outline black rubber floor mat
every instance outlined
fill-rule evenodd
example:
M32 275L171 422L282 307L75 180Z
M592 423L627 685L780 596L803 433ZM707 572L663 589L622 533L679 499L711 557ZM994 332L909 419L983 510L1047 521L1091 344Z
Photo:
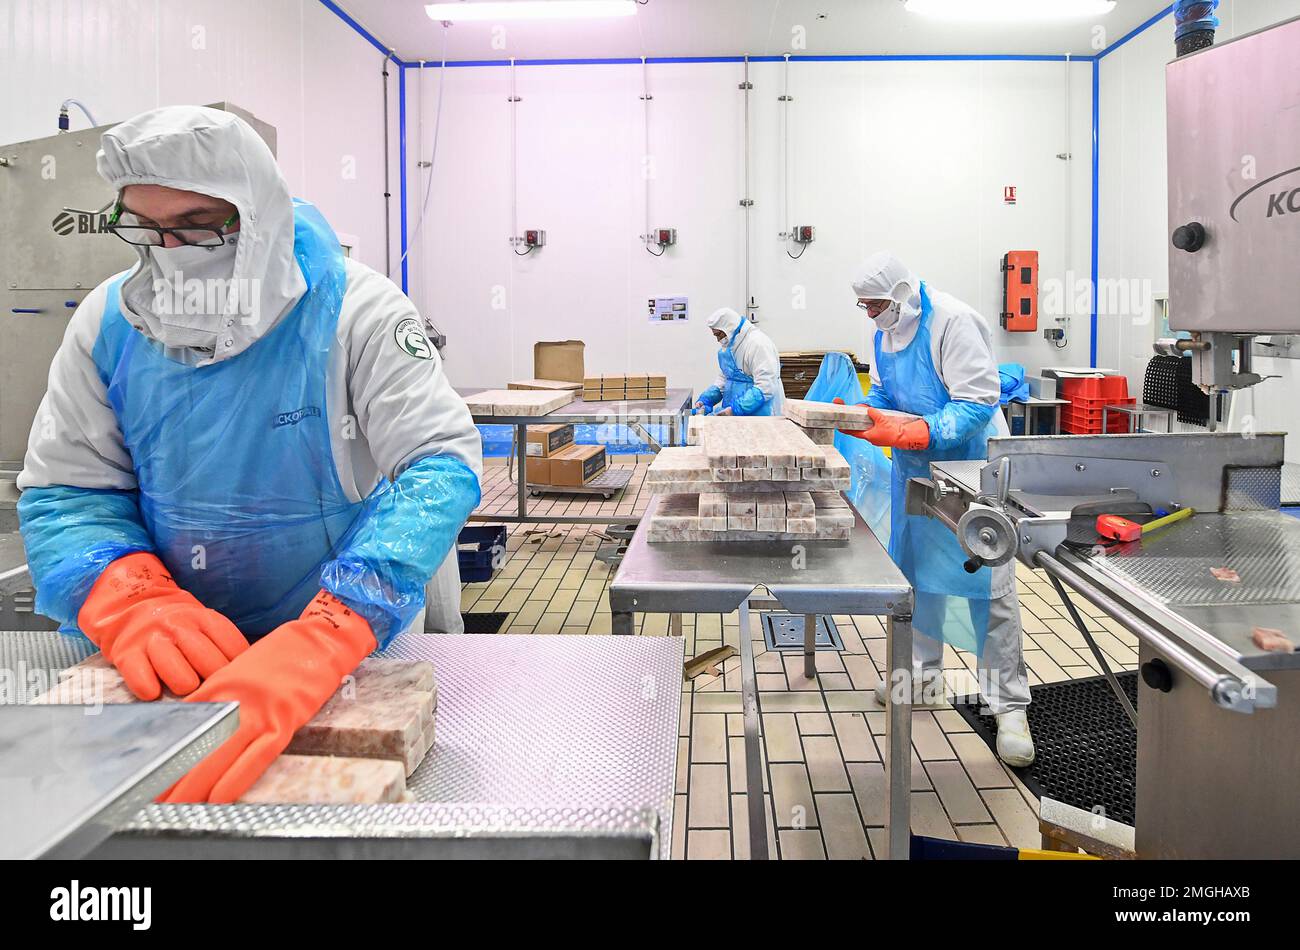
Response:
M479 634L492 634L498 632L509 616L509 613L493 612L483 613L462 613L466 633Z
M1047 797L1130 825L1134 824L1136 780L1136 732L1104 677L1094 677L1031 687L1032 701L1027 712L1037 754L1033 766L1012 770L1037 798ZM955 708L996 754L996 721L992 715L983 715L978 695L955 699ZM1137 702L1137 672L1117 673L1117 678L1136 708Z

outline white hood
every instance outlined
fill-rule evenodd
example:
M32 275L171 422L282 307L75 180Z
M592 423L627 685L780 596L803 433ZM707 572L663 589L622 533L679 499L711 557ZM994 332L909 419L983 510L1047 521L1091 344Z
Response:
M875 300L891 300L899 305L900 317L896 324L883 332L899 337L911 338L921 311L920 290L921 279L900 260L888 252L877 252L869 257L859 269L853 280L853 289L858 299Z
M707 325L710 329L722 331L729 338L741 324L742 318L738 312L729 308L720 308L712 313L707 319Z
M294 225L292 201L287 186L267 145L247 123L232 113L201 107L171 106L145 112L103 133L97 159L99 173L116 192L132 184L154 184L221 198L237 206L240 222L231 293L218 326L214 353L199 365L227 359L245 350L272 329L306 291L306 284L293 253ZM154 294L148 248L136 247L141 260L123 285L124 315L144 334L158 340L158 320L149 306ZM258 288L254 299L247 299L246 288Z

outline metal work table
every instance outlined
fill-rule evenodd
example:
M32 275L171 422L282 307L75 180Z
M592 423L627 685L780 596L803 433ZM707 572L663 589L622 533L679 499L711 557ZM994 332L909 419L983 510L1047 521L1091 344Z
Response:
M1069 405L1069 400L1054 398L1045 398L1032 396L1023 399L1010 401L1005 408L1008 425L1014 432L1013 419L1024 418L1024 435L1055 435L1060 433L1060 419L1062 407ZM1045 426L1040 421L1042 414L1047 414L1049 421Z
M969 555L995 560L1011 554L1048 574L1067 603L1066 587L1135 635L1140 677L1134 722L1137 732L1137 786L1133 849L1140 858L1281 858L1300 854L1300 826L1295 821L1291 779L1300 769L1300 651L1261 649L1253 640L1256 629L1278 631L1294 641L1300 626L1300 520L1279 510L1285 476L1282 434L1178 433L990 440L990 462L932 462L932 478L909 481L907 500L954 528ZM1095 525L1097 514L1115 512L1141 519L1154 511L1192 508L1193 515L1129 542L1099 548ZM1055 827L1072 819L1067 809L1051 820L1041 816L1049 835L1068 842L1072 833L1088 834L1086 811L1079 827Z
M201 704L173 703L93 707L17 705L0 706L0 859L77 858L87 855L236 730L237 703Z
M805 676L814 677L813 646L817 615L875 615L887 617L887 654L891 684L910 683L912 667L912 593L910 585L860 516L849 540L830 542L753 542L647 543L644 527L661 501L657 495L651 500L609 589L614 634L634 634L634 613L727 613L739 609L741 663L751 857L768 857L758 733L760 706L749 627L751 596L760 584L770 592L772 600L752 603L756 607L778 607L805 616ZM909 852L911 689L890 689L885 755L888 856L892 859L906 858ZM908 703L893 702L896 692L908 695Z
M433 662L439 686L435 746L408 781L415 803L372 805L148 805L92 854L97 858L249 858L447 858L670 857L683 646L679 640L604 636L523 635L461 636L408 634L395 639L381 656ZM0 633L0 638L23 637L26 651L48 663L74 663L85 651L67 648L56 633Z
M521 416L474 415L474 423L511 425L515 427L514 440L517 447L525 446L528 425L567 424L626 425L658 450L659 446L644 426L664 424L668 425L668 444L677 446L685 430L693 398L691 389L669 388L665 398L649 400L586 402L577 397L570 403L543 415ZM499 523L618 524L635 523L640 519L635 515L574 516L529 516L527 508L526 452L516 451L517 514L513 515L474 514L469 520ZM455 390L463 397L484 391L484 387L468 387Z
M1169 433L1173 431L1173 424L1177 415L1176 409L1142 403L1134 405L1105 405L1103 418L1108 418L1110 413L1118 413L1123 415L1126 425L1125 432L1131 434L1152 431L1146 428L1145 423L1146 416L1159 416L1164 418L1165 427L1162 432Z

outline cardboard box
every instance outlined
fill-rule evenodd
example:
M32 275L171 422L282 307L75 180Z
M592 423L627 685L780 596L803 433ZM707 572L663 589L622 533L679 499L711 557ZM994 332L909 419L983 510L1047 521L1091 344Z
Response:
M667 387L667 380L666 375L661 375L649 374L647 377L647 384L652 389Z
M597 387L596 389L584 389L582 392L582 399L586 402L598 402L602 401L602 391Z
M557 486L581 486L603 472L607 464L605 447L597 445L573 445L549 457L550 469L549 484Z
M625 399L630 400L639 400L643 401L648 399L650 391L645 388L638 388L636 389L629 387L626 391Z
M507 390L534 390L557 391L575 391L582 388L582 384L577 382L542 379L532 379L508 382Z
M528 427L526 453L530 457L547 457L574 442L574 428L572 424L552 424Z
M585 375L584 359L585 349L585 342L578 340L565 341L540 341L534 345L534 378L583 383Z
M526 458L526 483L545 485L550 484L552 458L531 456Z
M602 387L602 377L598 376L592 377L585 377L583 381L582 387L585 391L590 390L599 391Z
M666 399L667 393L667 389L664 387L651 387L646 398L657 400Z

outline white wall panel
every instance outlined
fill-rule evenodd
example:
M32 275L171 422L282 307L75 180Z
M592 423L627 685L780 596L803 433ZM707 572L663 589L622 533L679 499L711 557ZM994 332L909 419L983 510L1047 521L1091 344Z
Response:
M679 244L656 260L636 238L644 231L642 68L638 65L518 66L519 228L546 228L549 245L525 259L510 255L508 68L449 68L427 243L412 254L414 274L428 267L429 279L413 280L413 295L450 336L449 369L456 384L496 384L531 373L532 342L574 336L586 340L590 371L667 370L672 384L703 388L715 373L715 346L700 323L717 306L744 307L743 126L742 63L651 64L651 227L677 227ZM1009 249L1038 249L1045 280L1088 275L1089 263L1091 65L1072 64L1070 134L1067 141L1064 62L796 62L790 65L790 221L785 220L781 138L785 64L759 62L750 66L753 218L751 284L761 324L782 349L842 348L869 359L869 329L854 306L850 283L855 268L873 249L892 248L934 284L968 301L990 319L999 356L1031 367L1087 360L1087 316L1072 320L1070 348L1058 352L1038 334L1009 334L995 328L1001 304L1000 257ZM687 325L651 326L644 315L648 296L688 294L693 316ZM814 224L818 239L797 262L777 234L793 224ZM425 126L433 127L437 70L426 70ZM408 141L414 141L421 109L413 93L408 98ZM492 309L491 286L508 287L508 315ZM1003 205L1002 188L1011 183L1021 189L1017 206ZM1073 175L1057 154L1074 150ZM413 148L408 173L422 177ZM413 230L419 202L412 188Z

